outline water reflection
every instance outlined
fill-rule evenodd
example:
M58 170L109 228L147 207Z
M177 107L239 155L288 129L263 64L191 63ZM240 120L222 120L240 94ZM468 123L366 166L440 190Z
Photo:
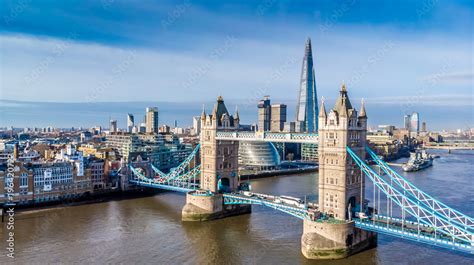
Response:
M361 253L344 260L332 261L311 261L304 258L299 250L302 230L302 221L272 209L254 205L251 214L203 223L181 223L181 211L185 201L185 196L170 192L165 192L152 197L109 202L40 211L18 215L16 223L17 264L79 263L100 264L118 263L123 264L322 264L474 264L474 259L469 255L431 247L408 241L380 235L378 248ZM441 156L429 170L406 174L407 178L419 187L453 207L473 216L474 197L472 183L472 172L474 172L474 152L449 154L440 152ZM296 176L276 177L252 181L253 190L260 192L303 197L307 195L309 200L317 200L317 172ZM9 262L3 254L0 258L0 265ZM371 195L371 185L367 185L368 200ZM5 225L0 232L0 237L5 238Z

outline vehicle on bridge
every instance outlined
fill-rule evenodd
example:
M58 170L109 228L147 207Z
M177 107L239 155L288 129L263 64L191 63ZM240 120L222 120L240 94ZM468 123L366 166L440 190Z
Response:
M283 195L285 196L279 196L279 198L281 202L286 204L295 206L301 208L305 208L305 204L304 201L298 198L293 197Z
M355 215L355 217L362 219L367 219L370 217L364 212L356 212Z

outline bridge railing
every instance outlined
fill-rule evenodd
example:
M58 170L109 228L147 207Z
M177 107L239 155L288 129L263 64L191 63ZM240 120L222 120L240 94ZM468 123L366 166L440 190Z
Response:
M401 188L409 195L421 203L425 205L431 209L435 212L445 217L445 218L462 226L465 226L470 232L474 232L474 219L450 207L429 195L418 188L405 178L399 174L391 168L373 152L370 148L366 147L367 151L372 158L377 164L387 175L391 180Z
M234 132L218 131L215 137L219 140L231 140L254 141L282 142L312 143L318 143L318 133L300 133L278 132L254 132L240 131Z
M451 222L441 216L436 212L422 204L418 201L410 196L406 196L406 191L400 191L381 177L348 147L347 146L347 151L352 158L361 169L365 175L369 177L380 190L386 195L388 199L394 202L402 208L402 219L405 219L405 211L418 220L419 223L423 223L432 227L438 232L450 237L453 241L458 240L470 245L473 243L473 234L464 227L460 226L456 223Z

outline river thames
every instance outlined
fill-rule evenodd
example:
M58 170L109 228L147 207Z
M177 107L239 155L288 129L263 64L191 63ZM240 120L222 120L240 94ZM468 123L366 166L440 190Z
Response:
M378 239L379 244L377 248L358 254L343 260L331 261L311 261L304 258L300 251L300 243L302 232L302 221L298 219L271 209L253 205L251 214L202 223L181 223L181 210L185 202L185 195L169 192L164 192L152 197L107 202L70 207L57 208L21 213L15 219L16 264L82 263L103 264L365 264L474 264L474 256L381 235ZM474 161L474 151L456 151L452 154L442 151L430 151L442 156L435 160L433 167L420 172L403 174L416 185L434 197L470 216L474 216L474 187L473 183ZM317 172L299 175L274 177L251 181L252 189L257 192L304 197L314 201L317 197ZM2 254L0 263L5 264L11 261ZM368 200L372 192L370 182L367 186ZM6 238L4 226L1 232L1 238Z

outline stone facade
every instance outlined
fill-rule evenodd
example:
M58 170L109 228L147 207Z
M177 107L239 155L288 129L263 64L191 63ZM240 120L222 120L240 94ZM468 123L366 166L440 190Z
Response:
M365 184L363 175L358 167L348 154L346 149L348 145L360 158L365 158L366 133L367 129L367 118L363 101L359 114L351 105L345 86L343 85L334 108L327 114L323 101L319 114L319 210L336 219L325 219L313 221L305 219L301 244L301 252L307 259L338 259L347 257L361 251L375 247L377 243L377 234L356 228L354 223L351 219L353 212L362 210Z
M211 115L206 115L204 109L201 118L201 145L200 149L201 161L201 189L213 192L226 192L235 191L238 186L238 161L239 141L219 141L215 139L217 131L234 131L239 129L239 117L237 111L233 117L228 112L223 99L219 97Z
M239 117L237 111L232 117L228 112L222 97L218 97L216 104L211 115L206 115L204 109L201 116L200 154L201 160L201 176L200 180L201 190L188 192L186 199L186 204L183 208L182 213L182 221L207 221L251 212L251 205L224 205L223 196L221 193L237 191L238 185L238 163L239 141L222 141L216 140L217 131L235 131L239 129Z
M346 146L348 146L362 158L365 157L366 134L367 128L367 119L363 103L359 114L352 106L348 97L346 87L343 85L334 108L327 114L323 101L319 115L319 206L321 211L333 215L336 219L345 220L349 218L348 208L354 210L356 206L360 208L365 183L361 183L363 180L360 170L347 153Z
M366 231L356 228L354 222L349 222L351 221L336 223L314 222L308 220L304 220L303 231L303 235L301 241L301 249L304 256L309 259L339 259L344 258L364 250L372 248L377 246L377 237L375 233Z

